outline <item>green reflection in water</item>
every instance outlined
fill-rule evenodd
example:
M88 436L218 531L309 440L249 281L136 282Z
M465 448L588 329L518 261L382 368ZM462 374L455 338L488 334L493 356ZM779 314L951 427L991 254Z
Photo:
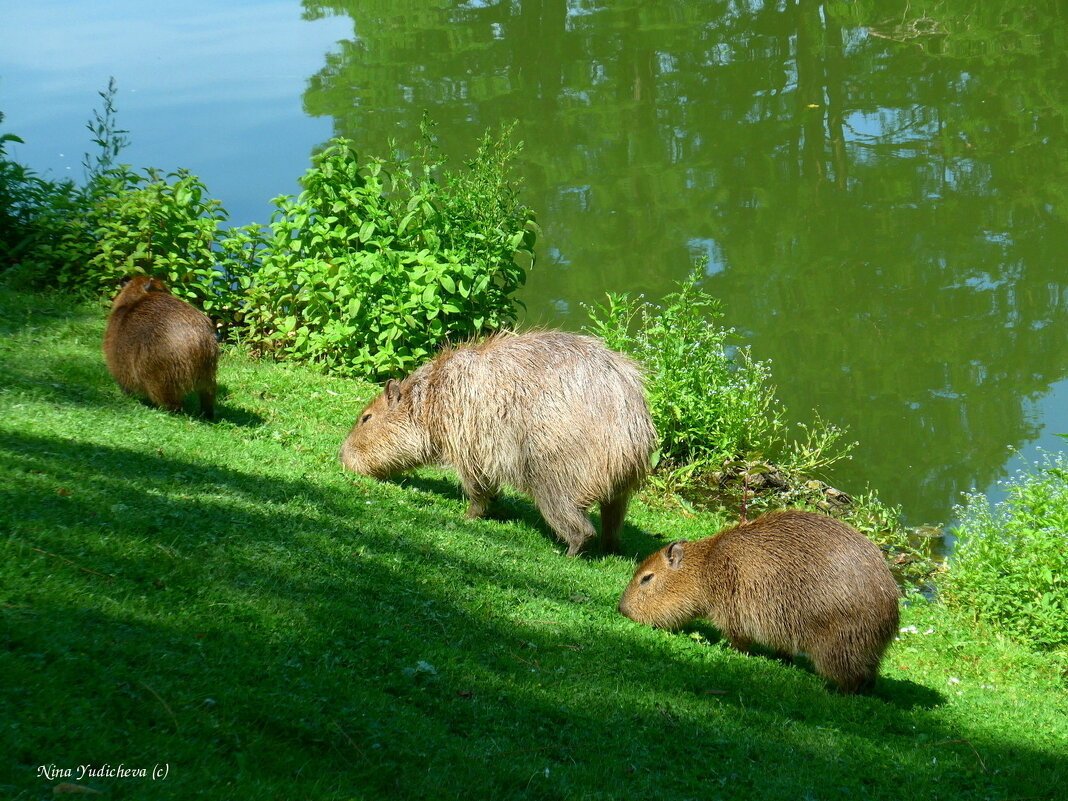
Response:
M516 118L524 141L523 190L543 224L540 259L524 295L531 321L577 328L585 319L579 303L599 301L607 289L663 296L699 255L710 258L707 283L759 357L773 359L781 397L791 410L849 426L862 445L855 461L833 478L851 490L869 483L915 522L947 520L961 490L989 485L1002 471L1007 449L1036 437L1032 404L1068 372L1066 192L1068 188L1068 21L1060 0L1019 4L1015 0L931 2L922 12L903 2L758 2L515 0L509 3L376 0L304 2L306 16L348 14L354 31L309 82L304 108L335 120L335 130L370 150L415 140L422 111L428 108L446 147L465 154L485 127Z

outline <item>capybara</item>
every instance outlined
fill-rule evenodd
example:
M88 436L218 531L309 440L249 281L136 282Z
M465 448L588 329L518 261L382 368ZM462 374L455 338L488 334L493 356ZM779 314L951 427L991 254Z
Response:
M213 324L205 314L173 295L161 280L148 276L136 276L126 282L113 302L104 337L103 350L108 369L124 392L144 394L155 405L171 411L181 411L184 397L194 390L198 393L201 415L213 419L216 390L216 372L219 352Z
M549 526L568 546L568 556L575 556L595 533L586 512L594 502L600 502L602 545L607 550L615 549L630 495L649 470L649 456L656 443L656 434L645 399L640 369L630 358L609 349L597 338L556 331L532 331L523 333L499 333L481 341L447 349L401 381L389 379L383 392L363 410L340 450L341 462L350 471L379 478L419 465L436 464L455 469L469 502L467 517L480 517L503 484L530 495Z
M831 517L804 511L783 511L764 515L703 540L673 542L644 559L620 600L618 610L632 620L672 630L696 618L705 618L715 625L735 649L747 652L753 643L767 647L784 657L807 653L817 672L847 694L873 687L882 654L897 632L899 590L878 547L855 529Z

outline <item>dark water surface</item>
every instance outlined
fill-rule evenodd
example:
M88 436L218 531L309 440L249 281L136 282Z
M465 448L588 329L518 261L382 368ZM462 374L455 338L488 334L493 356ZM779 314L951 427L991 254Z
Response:
M122 159L137 166L186 167L201 177L237 223L268 220L270 197L292 192L312 150L334 134L349 136L366 152L383 153L388 139L413 142L423 110L429 110L447 153L463 157L486 127L515 119L525 148L519 177L543 227L538 260L524 295L530 321L576 328L607 289L662 297L702 256L708 259L706 284L759 359L771 359L781 398L797 420L824 419L847 427L862 446L833 480L852 492L869 483L917 524L945 522L965 489L988 490L1040 447L1061 450L1068 423L1068 9L1061 1L907 2L758 2L515 0L509 3L382 0L343 2L6 2L0 81L3 128L28 140L13 153L39 170L78 176L89 136L83 127L110 75L119 81L119 120L133 138Z

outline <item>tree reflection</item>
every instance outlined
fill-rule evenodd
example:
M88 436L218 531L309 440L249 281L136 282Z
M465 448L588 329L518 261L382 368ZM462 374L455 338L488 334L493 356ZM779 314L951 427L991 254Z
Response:
M599 300L606 289L662 294L686 273L695 254L711 257L708 282L761 357L773 357L782 398L795 412L815 408L826 419L848 425L863 445L845 485L869 482L916 520L945 520L960 490L989 484L1002 469L1008 445L1021 445L1037 434L1030 404L1068 371L1065 264L1068 178L1068 27L1061 3L935 1L921 13L905 2L749 2L525 0L506 2L306 1L306 15L348 14L355 32L310 81L304 102L309 113L334 117L336 131L380 152L389 138L413 142L424 108L438 122L444 146L464 154L486 126L517 118L525 142L524 193L543 221L543 253L526 298L533 319L577 326L583 316L576 303Z

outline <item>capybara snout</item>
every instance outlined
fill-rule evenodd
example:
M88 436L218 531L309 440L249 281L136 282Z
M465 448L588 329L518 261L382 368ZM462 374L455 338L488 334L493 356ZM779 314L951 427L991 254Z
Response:
M900 592L878 547L856 530L833 518L801 510L767 514L753 521L729 528L710 538L694 542L677 541L653 553L640 564L619 602L618 611L635 621L672 630L698 617L711 621L734 647L746 652L754 642L785 656L807 653L817 672L848 694L873 685L883 653L898 629Z
M568 544L568 555L576 555L595 532L585 513L594 502L601 505L603 547L615 549L630 494L646 475L656 436L645 399L640 370L635 363L594 338L555 331L537 331L520 334L500 333L483 341L448 349L401 381L389 380L383 391L361 413L340 450L341 461L348 470L379 478L420 465L439 464L456 470L469 501L468 517L480 517L501 486L508 485L531 496L551 529Z
M113 302L105 331L103 350L108 369L124 392L144 394L152 404L171 411L181 411L184 397L194 391L198 394L201 413L210 420L214 415L218 346L213 325L207 316L186 302L174 296L161 280L148 276L136 276L125 283Z

